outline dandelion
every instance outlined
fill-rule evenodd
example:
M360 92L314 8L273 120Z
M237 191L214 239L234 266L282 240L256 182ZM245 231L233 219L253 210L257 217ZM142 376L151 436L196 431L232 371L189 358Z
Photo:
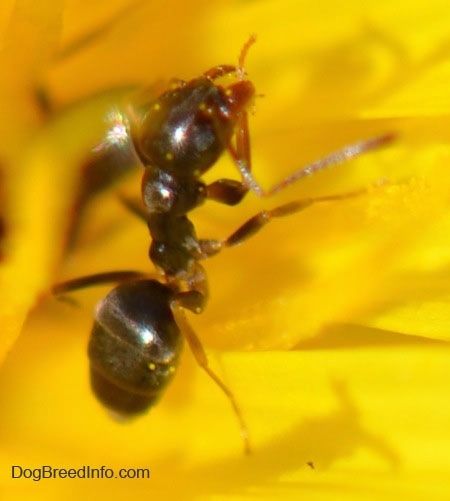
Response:
M448 7L441 2L413 3L347 2L345 6L323 0L311 5L286 0L257 2L137 2L89 6L55 1L37 5L23 0L2 11L0 170L2 174L0 300L1 488L10 498L33 491L33 499L99 494L113 498L147 496L169 499L291 499L446 497L450 406L447 402L450 260L448 148ZM94 304L106 290L76 292L76 307L53 300L46 292L57 279L113 269L149 269L147 230L121 207L113 189L99 195L87 209L76 244L68 254L66 246L82 162L92 145L101 144L104 122L111 103L119 103L127 86L195 76L217 63L233 63L249 33L257 33L259 40L248 56L246 68L259 93L251 120L253 172L263 187L270 187L294 169L354 141L395 130L398 138L394 146L308 178L266 201L250 194L238 209L207 204L194 215L199 236L224 238L256 211L302 197L337 194L368 186L367 195L318 206L273 224L240 248L230 249L206 263L212 297L204 314L189 319L210 354L211 362L235 394L249 427L253 453L245 458L233 414L216 386L199 370L187 349L175 382L160 403L148 415L128 424L113 422L90 394L85 349ZM43 466L81 472L83 466L114 473L110 480L56 478L37 480ZM211 173L213 179L238 175L226 158ZM139 192L139 173L124 182L124 189ZM124 480L120 475L136 476L147 468L151 478Z

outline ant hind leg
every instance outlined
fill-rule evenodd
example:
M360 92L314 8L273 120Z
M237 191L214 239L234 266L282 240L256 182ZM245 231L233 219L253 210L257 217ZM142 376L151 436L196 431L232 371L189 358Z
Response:
M175 299L172 303L171 307L176 323L180 329L186 340L196 360L199 365L219 387L226 396L231 404L234 412L238 420L240 428L241 436L244 442L244 449L246 454L251 453L248 430L240 409L232 392L209 366L207 356L201 343L197 335L187 321L184 312L183 300Z

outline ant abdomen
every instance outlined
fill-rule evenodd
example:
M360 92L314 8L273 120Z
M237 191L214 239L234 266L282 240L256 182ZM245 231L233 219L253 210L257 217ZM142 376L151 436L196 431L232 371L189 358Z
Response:
M123 283L111 291L98 305L88 347L92 388L97 397L108 409L121 416L131 416L143 412L156 403L174 376L183 343L183 338L173 316L170 304L174 294L166 285L154 280L138 280Z

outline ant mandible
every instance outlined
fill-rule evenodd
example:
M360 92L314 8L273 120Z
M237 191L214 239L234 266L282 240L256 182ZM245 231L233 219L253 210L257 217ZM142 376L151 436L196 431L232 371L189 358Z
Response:
M224 240L198 239L188 213L209 199L228 205L237 205L250 189L260 196L274 194L301 178L384 145L392 140L392 135L385 135L353 144L298 170L268 191L264 191L252 176L251 168L248 111L255 96L255 89L244 73L244 63L249 47L256 41L252 35L241 50L238 65L222 65L211 68L201 76L189 81L177 81L154 101L130 108L128 128L136 152L144 168L142 183L142 207L126 200L128 207L146 221L152 240L149 253L150 259L162 276L161 280L150 279L145 274L131 271L113 271L70 280L55 286L52 292L59 294L88 286L114 282L119 283L97 306L88 349L93 392L105 406L120 416L133 416L146 410L156 403L175 374L185 338L199 364L227 396L238 418L246 452L250 450L247 428L233 394L209 366L206 354L199 339L185 318L186 309L198 314L202 312L208 297L207 275L200 262L227 247L238 245L265 226L271 219L290 215L317 203L346 199L364 193L364 189L343 194L301 199L256 214ZM243 180L220 179L208 185L202 181L202 175L211 168L225 151L229 153ZM223 87L215 82L223 76L235 76L235 82Z

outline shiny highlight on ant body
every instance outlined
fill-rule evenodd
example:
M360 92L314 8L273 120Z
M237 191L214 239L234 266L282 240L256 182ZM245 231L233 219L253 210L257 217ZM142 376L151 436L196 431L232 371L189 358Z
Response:
M256 214L224 240L199 239L188 216L191 211L209 199L231 206L238 204L250 189L260 196L267 196L279 191L303 177L387 144L393 136L386 135L353 144L298 170L268 191L264 191L252 176L248 114L255 96L254 84L245 76L244 63L249 48L255 39L251 36L241 51L238 65L222 65L211 68L201 76L189 81L175 81L168 90L153 101L140 103L129 108L128 129L135 151L144 169L142 181L142 206L126 201L129 208L145 220L151 237L149 257L161 275L161 280L150 279L143 273L128 271L113 271L70 280L55 286L54 293L60 294L93 285L112 282L119 283L97 306L88 349L92 389L99 400L117 415L129 417L142 413L157 402L175 374L185 338L199 364L221 389L229 400L238 419L246 453L250 450L247 427L233 394L210 367L201 342L185 318L185 310L202 313L208 298L207 277L201 261L215 255L224 248L238 245L264 227L271 219L290 215L317 203L346 199L363 194L365 189L342 194L296 200ZM241 180L221 179L206 185L201 176L212 167L225 151L229 153L241 176ZM218 83L219 78L234 77L233 83L225 86Z

